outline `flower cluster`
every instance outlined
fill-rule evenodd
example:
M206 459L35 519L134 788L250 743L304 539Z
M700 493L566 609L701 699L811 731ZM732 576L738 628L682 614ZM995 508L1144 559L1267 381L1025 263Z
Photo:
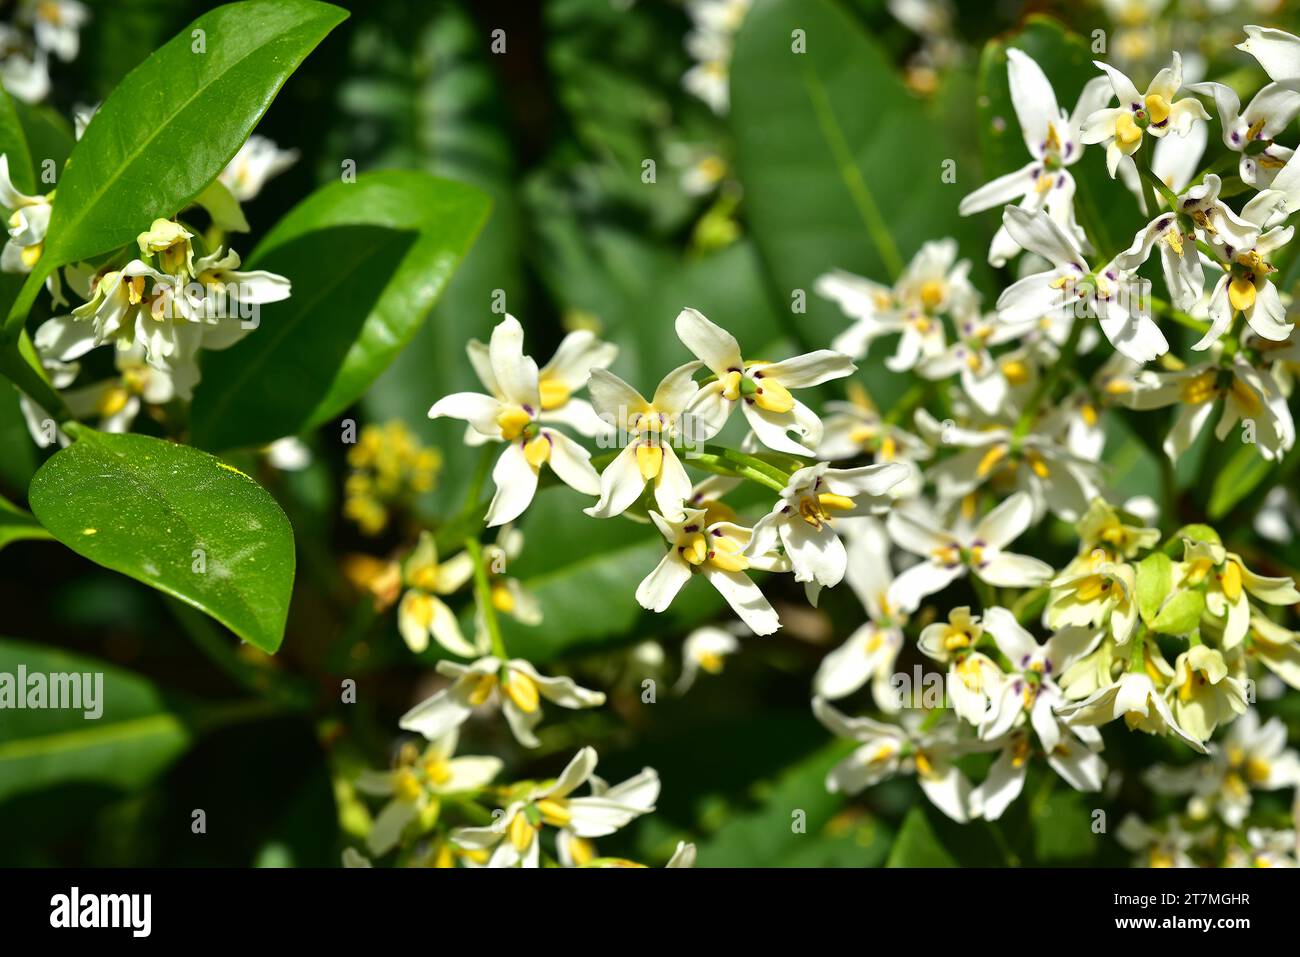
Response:
M1029 161L962 200L962 214L1002 210L987 258L997 268L1019 258L1018 277L986 305L954 240L929 241L889 283L831 270L815 284L851 321L830 347L772 361L691 307L678 314L674 327L688 360L640 388L613 373L619 353L587 331L571 333L543 368L524 351L524 326L509 316L468 353L486 391L441 397L429 415L464 420L468 445L495 447L494 490L483 513L489 528L522 518L550 472L591 501L587 516L649 521L664 540L664 555L633 592L642 608L662 613L696 576L717 590L740 622L697 629L684 643L680 693L744 648L743 634L772 635L783 619L768 595L789 574L809 603L846 581L867 620L823 659L813 680L812 712L833 733L858 745L827 777L828 789L854 794L894 775L913 774L930 801L953 820L997 819L1017 797L1037 760L1078 791L1101 792L1108 777L1102 729L1113 724L1163 737L1204 758L1148 772L1153 790L1191 797L1191 815L1241 829L1251 809L1251 790L1300 786L1300 766L1279 722L1263 722L1252 706L1265 674L1300 689L1300 635L1282 624L1281 610L1300 602L1295 580L1262 557L1231 552L1214 529L1164 516L1151 498L1118 499L1101 462L1109 418L1179 405L1161 449L1173 468L1215 413L1220 441L1240 425L1266 461L1293 449L1290 366L1300 355L1271 260L1291 239L1300 165L1275 139L1299 112L1300 39L1250 26L1243 45L1275 80L1244 111L1232 90L1215 82L1184 85L1179 54L1142 89L1106 62L1066 114L1037 62L1015 48L1007 53L1008 84ZM393 821L406 828L457 774L445 767L456 730L479 706L498 708L521 745L536 746L543 701L565 709L601 707L605 696L506 653L490 564L478 545L440 565L427 535L404 565L403 635L419 651L430 634L466 663L438 662L449 683L402 718L401 726L429 739L434 771L407 759L376 788L406 803L382 814L370 841L375 854L393 845ZM569 865L593 859L587 843L652 808L659 782L651 770L612 788L592 776L595 754L585 748L556 780L505 788L493 823L444 832L445 862L536 865L541 832L554 828L558 860ZM1103 146L1107 173L1124 181L1149 222L1120 249L1106 249L1080 210L1075 175L1089 146ZM880 339L897 338L883 368L919 380L896 407L883 414L852 375ZM1117 837L1155 862L1183 862L1195 840L1178 823L1158 831L1132 818ZM1212 117L1197 97L1210 97L1248 199L1236 209L1217 170L1197 170ZM742 3L691 6L713 65ZM475 579L478 628L469 643L439 597ZM1232 845L1245 862L1287 860L1277 832L1254 828ZM1025 544L1051 519L1069 523L1077 542L1073 558ZM881 717L852 717L831 704L868 687ZM1195 328L1197 362L1175 358L1167 323ZM1157 251L1169 299L1156 299L1142 270ZM740 507L725 500L741 486L757 487L771 504ZM928 665L910 675L897 665L911 644ZM847 388L847 398L817 404L827 383ZM570 796L585 781L591 796Z

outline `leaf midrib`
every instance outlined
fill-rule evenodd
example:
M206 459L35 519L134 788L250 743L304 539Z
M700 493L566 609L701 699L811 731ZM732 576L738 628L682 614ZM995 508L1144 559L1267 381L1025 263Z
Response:
M21 738L9 741L0 741L0 763L34 757L98 747L133 738L159 737L174 731L185 737L185 726L174 714L158 713L139 718L129 719L105 725L97 725L77 730Z
M82 215L66 224L59 220L55 220L54 216L58 211L59 204L57 200L51 215L52 225L57 225L61 227L56 236L71 235L112 186L121 180L123 173L161 134L163 130L169 130L184 111L194 100L212 86L223 79L250 57L275 42L305 28L309 24L321 18L314 15L311 20L305 20L290 29L275 35L263 43L249 49L249 51L230 64L228 68L201 85L174 110L167 122L156 127L154 132L139 142L137 148L127 154L125 161L118 164L115 175L109 178L101 188L93 192L89 198L81 204ZM52 257L47 250L46 263L58 261L54 267L47 267L46 276L51 269L64 264L62 253L62 246L67 244L54 244L54 251L60 254ZM223 167L234 155L233 151L223 163ZM75 156L69 156L70 165ZM276 89L283 85L283 79ZM183 38L179 35L175 42ZM200 17L195 23L204 18Z

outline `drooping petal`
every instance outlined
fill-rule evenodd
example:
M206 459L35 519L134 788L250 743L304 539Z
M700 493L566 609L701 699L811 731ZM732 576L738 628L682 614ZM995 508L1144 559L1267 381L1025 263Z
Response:
M743 361L739 344L730 333L713 323L695 309L685 308L677 317L675 326L678 337L687 348L716 375L721 376L730 371L742 371Z
M527 509L535 494L538 483L538 472L527 459L523 442L515 441L506 446L494 466L492 475L495 486L495 491L486 516L486 527L495 527L513 521Z

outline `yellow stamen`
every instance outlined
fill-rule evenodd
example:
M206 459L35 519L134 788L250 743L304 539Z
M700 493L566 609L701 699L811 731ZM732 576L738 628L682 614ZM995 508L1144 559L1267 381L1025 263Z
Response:
M1030 376L1029 368L1023 361L1016 359L1005 360L1001 365L1001 370L1008 383L1014 386L1019 386L1027 382Z
M1126 111L1117 118L1115 129L1115 136L1117 141L1122 148L1129 148L1134 147L1141 141L1142 131L1136 124L1131 114Z
M548 461L551 453L551 441L544 435L539 435L524 447L524 457L535 471Z
M738 371L731 371L720 377L719 381L722 386L722 396L729 401L736 401L740 396L740 386L743 375Z
M400 800L408 802L415 802L420 796L423 789L414 773L408 770L402 770L395 774L393 780L394 795Z
M512 702L522 711L529 714L536 712L539 706L539 693L535 682L527 675L511 668L503 685L503 691Z
M1185 381L1180 388L1180 398L1183 403L1191 405L1201 404L1212 400L1218 395L1217 378L1217 371L1209 369Z
M661 446L649 444L640 444L636 450L637 465L644 481L651 481L661 473L664 453Z
M788 412L793 409L794 400L790 392L783 386L776 382L766 379L758 380L758 388L753 398L755 403L762 409L778 414Z
M509 826L509 839L517 851L522 854L529 848L536 834L536 830L528 821L523 813L516 813Z
M559 799L543 799L536 802L537 809L541 814L544 821L554 827L563 827L569 824L572 817L566 801Z
M1256 300L1256 289L1253 282L1243 277L1235 277L1230 282L1228 292L1230 303L1235 310L1244 312L1252 307Z
M920 299L926 309L932 310L938 307L944 299L946 290L942 281L936 280L927 280L922 285L920 291Z
M727 537L714 538L714 546L708 557L711 564L716 567L725 571L743 571L749 567L747 559L743 554L743 549L739 542Z
M513 441L519 437L524 429L531 421L532 417L520 407L515 406L503 409L498 415L496 420L505 441Z
M1159 94L1148 94L1145 98L1145 106L1152 123L1162 124L1170 117L1171 107L1169 101Z
M428 780L435 784L440 785L447 783L452 777L448 760L438 759L429 759L423 763L423 769Z
M512 614L516 606L515 598L511 590L505 582L495 582L490 588L492 606L498 611L504 614Z
M711 674L718 674L723 670L724 660L722 655L712 652L703 652L696 655L696 662L700 668Z
M1221 574L1221 588L1224 595L1230 602L1237 602L1242 594L1242 573L1241 566L1235 561L1229 560L1225 565Z
M993 446L984 454L977 466L977 477L982 478L987 477L1008 453L1008 445L1000 443Z
M497 684L497 676L490 674L483 674L474 679L474 686L468 697L468 703L472 706L477 707L485 702Z

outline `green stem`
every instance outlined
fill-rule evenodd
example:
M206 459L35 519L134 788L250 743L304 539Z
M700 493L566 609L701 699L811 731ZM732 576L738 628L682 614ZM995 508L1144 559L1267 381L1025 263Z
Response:
M913 384L890 409L883 419L885 423L895 425L899 423L907 416L923 404L933 384L927 380Z
M1160 211L1156 203L1153 190L1158 190L1171 211L1177 211L1177 198L1170 188L1151 170L1151 162L1153 154L1152 137L1144 136L1138 166L1141 177L1143 194L1149 216L1156 217Z
M1203 335L1210 329L1210 323L1196 318L1176 308L1170 303L1153 295L1150 300L1153 310L1181 325ZM1236 339L1230 335L1220 338L1225 356L1235 355L1238 347Z
M755 456L719 446L705 445L702 451L688 450L685 454L686 461L690 464L715 474L727 475L747 479L777 492L782 492L788 483L789 474Z
M1146 631L1145 625L1139 625L1137 632L1132 638L1133 646L1130 654L1129 673L1142 673L1145 669L1145 653Z
M471 535L466 538L465 547L473 563L473 575L475 596L491 643L493 654L503 661L509 660L495 607L492 602L491 589L480 541L476 536Z

